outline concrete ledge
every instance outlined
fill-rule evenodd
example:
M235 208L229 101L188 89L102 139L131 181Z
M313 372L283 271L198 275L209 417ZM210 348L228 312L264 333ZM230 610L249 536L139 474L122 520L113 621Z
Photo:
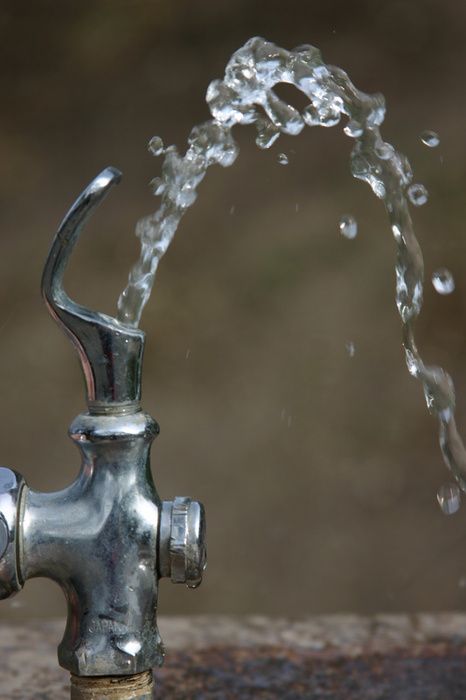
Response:
M463 700L466 696L466 614L381 615L366 617L346 615L315 617L298 621L252 617L241 619L223 616L160 618L160 627L167 649L166 665L156 675L156 698L175 700L218 700L260 698L361 700ZM26 626L7 624L0 625L0 697L5 700L69 700L69 675L57 666L56 649L65 624L61 621L31 623Z

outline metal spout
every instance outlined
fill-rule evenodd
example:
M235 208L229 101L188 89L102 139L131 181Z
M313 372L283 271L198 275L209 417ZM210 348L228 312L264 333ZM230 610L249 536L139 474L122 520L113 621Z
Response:
M141 373L145 334L141 330L123 324L113 317L91 310L72 301L63 289L63 278L67 262L86 222L114 185L120 182L121 174L117 169L109 167L104 170L88 185L66 215L58 230L51 247L45 266L42 281L42 293L49 311L71 340L77 350L82 366L86 384L88 406L91 413L130 413L140 409L141 389Z

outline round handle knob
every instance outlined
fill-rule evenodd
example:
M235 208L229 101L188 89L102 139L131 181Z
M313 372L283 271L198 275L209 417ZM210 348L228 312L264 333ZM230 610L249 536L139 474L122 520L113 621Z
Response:
M176 497L173 502L163 502L160 529L160 576L170 576L173 583L186 583L188 587L195 588L201 583L203 572L206 566L205 525L205 512L202 504L185 497Z
M22 489L25 484L24 479L14 471L4 467L0 467L0 599L4 599L19 591L22 587L18 566L17 553L17 538L18 516Z

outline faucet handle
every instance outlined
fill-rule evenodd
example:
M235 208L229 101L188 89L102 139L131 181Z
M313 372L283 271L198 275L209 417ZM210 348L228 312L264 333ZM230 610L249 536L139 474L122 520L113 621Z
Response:
M18 557L18 531L20 508L22 493L25 482L22 476L7 467L0 467L0 599L5 599L22 589L23 582L20 575Z
M202 504L185 497L177 497L172 501L163 501L162 506L160 524L159 564L161 577L170 577L173 583L184 583L190 588L197 588L202 581L202 576L206 566L205 523L205 512Z

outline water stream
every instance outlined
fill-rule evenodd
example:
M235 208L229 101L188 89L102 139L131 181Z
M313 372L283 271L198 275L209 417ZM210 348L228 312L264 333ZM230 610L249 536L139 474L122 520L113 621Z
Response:
M410 374L421 382L429 411L438 418L443 457L462 490L466 491L466 451L455 422L455 393L451 378L443 368L425 364L415 344L414 325L422 307L424 270L423 257L412 223L410 205L421 206L428 200L428 193L422 184L415 183L408 159L382 138L380 128L385 116L385 101L381 94L368 95L357 89L342 69L324 63L318 49L307 45L288 51L256 36L231 56L223 80L214 80L208 87L206 99L213 118L192 129L185 155L180 155L174 146L165 148L160 137L154 137L149 145L152 154L163 157L162 174L152 182L154 193L162 198L158 210L138 222L136 232L141 242L141 256L130 272L128 284L118 301L118 319L136 327L150 295L159 262L171 242L183 215L196 200L198 187L210 165L232 166L238 155L238 147L231 132L235 125L255 125L257 131L256 142L259 148L268 149L282 133L297 135L307 126L336 126L345 117L344 133L353 141L350 161L352 176L367 182L385 207L396 246L396 303L402 324L402 336L407 366ZM277 97L273 88L280 83L292 84L309 99L309 105L301 112ZM448 270L438 270L431 281L439 293L449 293L455 286ZM347 215L340 220L340 232L350 238L357 234L357 222ZM428 147L437 147L439 140L436 132L426 131L420 137ZM449 512L447 491L437 497L445 513ZM286 154L280 154L284 166Z

